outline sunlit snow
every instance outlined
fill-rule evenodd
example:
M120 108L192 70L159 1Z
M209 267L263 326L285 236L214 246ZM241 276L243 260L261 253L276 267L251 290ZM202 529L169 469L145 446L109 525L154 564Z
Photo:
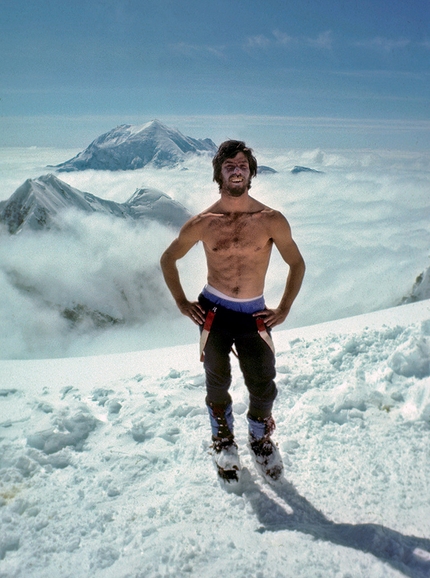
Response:
M0 361L0 517L0 575L9 578L87 577L138 578L192 577L277 578L351 577L355 578L426 577L430 576L430 300L308 328L304 327L275 333L279 395L273 411L277 422L276 438L285 463L285 479L272 486L258 477L247 450L247 395L236 362L232 389L236 433L243 469L241 486L233 493L220 486L209 455L210 429L204 402L204 378L196 344L133 353L71 359Z

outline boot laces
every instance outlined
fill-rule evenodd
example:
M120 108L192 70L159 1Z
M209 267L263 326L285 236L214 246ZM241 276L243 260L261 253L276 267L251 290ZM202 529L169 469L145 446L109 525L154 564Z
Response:
M237 445L233 437L226 437L222 438L213 438L213 442L211 446L216 453L221 453L223 449L224 450L227 450L232 447L236 447L237 449Z

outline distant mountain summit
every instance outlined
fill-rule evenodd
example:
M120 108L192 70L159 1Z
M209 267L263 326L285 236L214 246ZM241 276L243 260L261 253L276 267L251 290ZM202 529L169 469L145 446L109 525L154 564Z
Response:
M178 131L166 126L156 119L142 126L122 125L100 136L95 140L83 151L71 159L54 167L58 171L63 171L67 172L91 169L96 170L132 170L139 169L149 164L159 168L176 166L179 162L183 162L188 154L215 153L218 147L209 138L201 140L185 136Z
M276 174L278 171L268 166L262 165L258 165L257 172L257 174Z
M40 230L60 227L59 213L64 210L73 208L88 213L99 213L132 220L154 220L162 224L179 228L191 216L186 208L162 192L151 188L138 189L126 203L118 203L100 198L72 187L52 174L48 174L35 179L29 179L24 182L7 201L3 202L0 207L0 223L4 223L12 235L25 229Z
M302 166L298 166L296 165L291 171L292 174L297 174L302 172L309 173L322 173L322 171L321 171L307 167Z

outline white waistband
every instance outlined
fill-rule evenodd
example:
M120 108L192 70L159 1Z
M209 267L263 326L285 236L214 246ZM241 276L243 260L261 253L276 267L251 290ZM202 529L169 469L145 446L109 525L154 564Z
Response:
M239 303L245 303L254 301L262 298L264 296L262 295L252 298L241 299L239 298L234 298L227 295L214 288L211 285L207 284L205 286L205 290L213 295L226 300Z

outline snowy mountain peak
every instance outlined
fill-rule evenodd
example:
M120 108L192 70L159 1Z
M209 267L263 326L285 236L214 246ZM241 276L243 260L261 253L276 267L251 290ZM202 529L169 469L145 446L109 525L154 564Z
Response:
M179 228L191 217L191 213L182 205L172 199L166 194L154 188L142 188L136 190L132 197L125 203L130 213L136 220L145 217L150 218L164 224Z
M135 170L150 164L156 167L171 167L183 162L188 154L215 153L217 148L211 139L195 139L184 135L177 130L168 127L156 119L146 124L139 126L123 124L96 138L86 149L73 158L54 167L59 171L71 171L91 169L98 170Z
M157 221L165 225L180 227L190 217L190 213L181 205L162 192L155 189L140 189L125 203L118 203L100 198L72 187L52 174L47 174L35 179L27 179L2 206L0 212L0 223L4 223L12 235L25 229L40 230L60 227L58 215L63 209L76 209L90 213L95 212L112 216L137 220L149 219Z
M49 228L53 225L53 217L61 210L73 206L77 208L89 210L85 194L70 186L51 174L47 174L35 179L27 179L4 204L0 213L0 222L6 224L10 233L17 233L26 227L35 230Z
M291 171L292 174L296 174L304 172L307 173L322 173L322 171L303 166L300 166L296 165Z

